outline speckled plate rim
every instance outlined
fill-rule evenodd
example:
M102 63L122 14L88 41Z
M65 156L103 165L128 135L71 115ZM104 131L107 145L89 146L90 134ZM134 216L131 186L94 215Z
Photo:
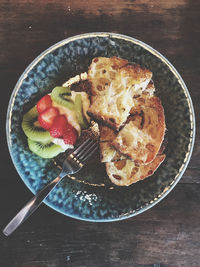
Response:
M190 140L188 147L188 151L178 173L174 178L170 185L166 188L158 196L145 205L137 209L121 215L117 218L97 220L87 218L82 218L74 215L68 214L63 212L53 205L45 200L42 202L51 208L64 215L72 218L85 221L96 222L110 222L122 220L138 215L151 208L167 196L172 190L181 178L187 167L191 157L194 145L195 139L196 126L195 119L195 115L192 100L190 96L189 92L183 80L178 72L172 64L161 54L153 48L145 43L132 37L121 34L116 33L104 32L92 32L73 36L63 40L53 45L44 51L30 63L20 77L11 95L8 107L6 121L6 130L7 142L10 155L13 163L20 177L25 184L34 195L33 189L29 186L28 182L21 177L20 172L15 164L10 145L11 140L10 136L11 126L12 108L14 104L16 96L21 85L26 78L30 70L43 58L48 54L54 50L64 45L73 41L86 38L98 37L102 37L121 39L132 43L140 46L154 55L164 62L175 76L184 92L188 103L189 108L191 125Z

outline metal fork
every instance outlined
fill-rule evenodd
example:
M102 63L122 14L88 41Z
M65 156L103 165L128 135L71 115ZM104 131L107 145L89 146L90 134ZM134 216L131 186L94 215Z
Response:
M31 199L17 214L8 224L4 229L3 232L7 237L32 214L39 206L42 202L59 182L65 177L69 174L73 174L78 172L85 164L86 162L96 150L97 148L97 142L90 138L85 141L75 150L64 160L61 172L58 177L57 177L52 181L48 184Z

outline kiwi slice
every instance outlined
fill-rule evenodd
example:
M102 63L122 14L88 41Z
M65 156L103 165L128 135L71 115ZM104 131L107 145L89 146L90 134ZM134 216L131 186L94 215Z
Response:
M22 124L22 128L24 132L27 137L34 141L37 141L45 143L46 142L50 142L52 139L49 132L42 128L39 124L37 120L38 118L38 113L36 108L35 106L29 110L23 117Z
M40 142L31 140L32 139L28 138L28 145L30 150L37 155L43 158L52 158L56 156L60 153L63 152L63 149L61 148L62 147L51 142L45 143Z
M71 91L69 87L55 87L52 91L51 96L52 100L56 102L58 104L65 107L70 109L71 110L75 109L74 108L74 103L72 99L71 98Z
M88 128L89 125L88 124L87 120L84 115L83 113L82 98L81 94L77 94L75 97L74 105L75 105L76 116L79 124L80 124L81 128L84 129Z

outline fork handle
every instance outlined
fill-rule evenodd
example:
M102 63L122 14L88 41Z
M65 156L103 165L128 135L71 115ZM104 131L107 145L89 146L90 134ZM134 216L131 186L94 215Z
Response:
M58 176L53 181L48 184L33 197L17 214L8 224L4 229L3 232L6 236L8 236L19 226L37 209L42 202L57 184L60 182L61 178L62 177Z

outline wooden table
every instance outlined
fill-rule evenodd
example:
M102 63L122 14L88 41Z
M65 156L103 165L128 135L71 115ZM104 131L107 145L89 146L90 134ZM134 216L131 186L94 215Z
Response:
M191 161L181 180L172 192L156 206L142 214L124 221L109 223L91 223L71 219L57 213L43 204L29 220L8 238L0 235L0 267L13 267L93 266L187 266L200 266L200 169L199 165L200 151L200 133L199 129L200 99L200 26L200 1L172 0L140 0L113 1L81 0L68 1L64 0L0 0L0 48L1 120L1 153L0 224L1 230L11 218L32 195L20 179L12 163L8 152L5 133L5 120L8 102L12 91L20 75L30 62L45 49L57 42L70 36L82 33L98 31L106 31L126 34L147 43L159 51L172 62L183 78L190 92L196 112L197 126L196 141Z

